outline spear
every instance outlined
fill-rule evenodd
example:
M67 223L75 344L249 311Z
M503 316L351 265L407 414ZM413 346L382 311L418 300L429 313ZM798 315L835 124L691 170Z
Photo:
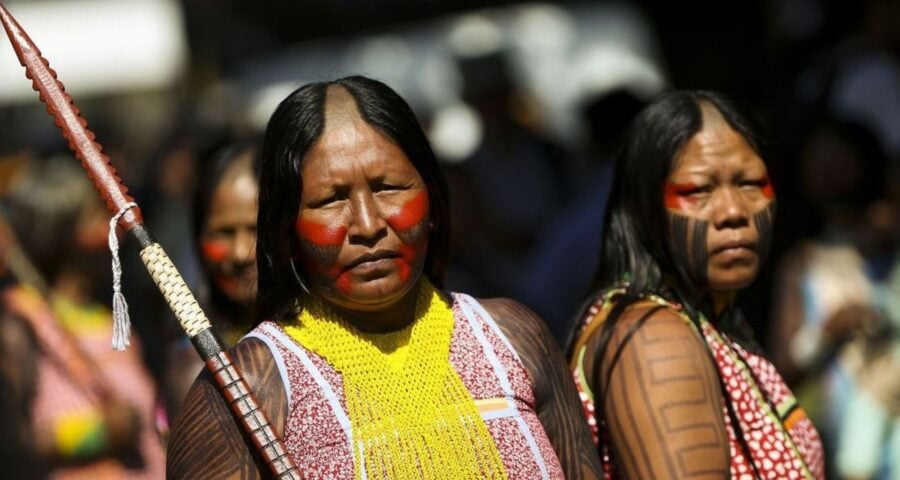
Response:
M114 214L111 230L117 224L138 242L142 261L198 353L212 373L220 390L242 427L247 432L261 455L279 480L300 480L299 473L266 415L260 408L255 396L214 333L208 319L172 262L144 225L141 211L105 155L65 88L33 42L4 6L0 3L0 19L20 62L26 68L26 76L33 81L33 87L60 129L70 148L80 161L110 212ZM122 349L127 344L127 335L117 342ZM110 231L111 240L115 239L115 232ZM117 264L114 254L114 269Z

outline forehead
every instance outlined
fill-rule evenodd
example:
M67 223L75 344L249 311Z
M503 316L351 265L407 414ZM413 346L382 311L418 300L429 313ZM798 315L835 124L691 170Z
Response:
M382 176L392 172L418 175L413 164L402 149L390 138L366 122L359 113L355 100L343 87L330 86L326 96L324 114L324 128L320 137L308 154L303 167L304 183L322 177L342 176L355 172L362 172L367 176Z
M258 192L258 186L256 177L252 169L252 152L246 152L228 166L222 175L214 191L212 202L212 209L221 208L225 205L243 204L248 202L255 203Z
M737 171L754 171L761 170L765 172L766 166L760 157L743 136L732 128L718 110L708 103L704 102L701 106L703 124L699 132L688 141L678 155L672 173L672 177L684 173L703 173L713 175L719 173L727 173Z

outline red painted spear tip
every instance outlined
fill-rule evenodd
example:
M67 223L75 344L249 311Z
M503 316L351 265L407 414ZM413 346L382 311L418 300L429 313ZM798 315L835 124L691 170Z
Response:
M14 18L2 3L0 3L0 20L5 28L11 37L14 33L24 35L24 33Z
M0 3L0 19L19 60L26 70L26 77L32 80L34 89L38 92L40 100L46 104L47 110L60 130L98 190L110 211L115 214L134 200L127 193L128 189L123 184L99 144L94 141L95 136L87 127L87 123L57 77L56 73L42 56L40 51L9 12ZM119 223L126 231L143 222L139 208L131 208L120 218Z

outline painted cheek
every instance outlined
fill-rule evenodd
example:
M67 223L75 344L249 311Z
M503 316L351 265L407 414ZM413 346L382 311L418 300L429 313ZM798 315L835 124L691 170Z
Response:
M773 186L768 175L766 175L763 180L761 187L761 191L764 197L771 200L775 198L776 194Z
M669 229L668 240L673 260L681 265L681 270L689 276L688 280L698 286L703 286L708 282L707 273L709 257L707 246L707 239L709 223L669 212Z
M340 268L333 264L344 242L347 232L347 227L343 226L325 225L300 218L296 223L295 228L299 239L308 246L305 249L307 254L301 259L307 271L316 272L335 281L337 288L347 293L350 289L350 281L347 272L341 272Z
M686 195L698 189L697 185L690 183L680 183L666 182L664 189L664 204L667 209L682 210L691 207L695 202Z
M227 259L228 253L228 248L224 243L216 241L207 241L202 243L201 248L203 257L208 261L214 263L222 263Z
M414 246L402 245L399 250L400 256L395 261L398 268L398 274L401 280L404 282L408 281L411 275L412 264L413 264L417 255L417 250Z
M398 232L404 232L409 231L420 225L427 216L429 211L427 191L422 191L406 204L395 214L386 219L393 229ZM412 272L412 267L420 255L427 241L427 235L415 235L420 238L411 239L411 244L400 245L399 252L400 256L395 260L401 281L405 282L410 279Z
M338 290L344 293L349 293L352 286L352 281L350 277L350 273L346 271L341 271L340 267L334 266L326 270L327 275L335 280L335 284Z
M346 226L325 225L299 218L295 226L298 237L315 245L325 247L332 247L342 245L346 236L347 230Z
M398 211L387 218L389 225L396 231L406 231L418 225L427 216L429 209L429 205L428 196L426 191L422 191L414 197L414 198L403 205Z

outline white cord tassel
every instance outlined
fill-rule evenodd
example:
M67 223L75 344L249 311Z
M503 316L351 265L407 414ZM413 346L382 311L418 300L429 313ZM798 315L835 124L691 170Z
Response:
M108 240L112 258L113 288L113 331L111 345L114 350L125 351L130 344L130 321L127 302L121 291L121 281L122 271L119 256L119 245L116 230L118 221L128 210L138 206L133 202L127 204L110 219Z

